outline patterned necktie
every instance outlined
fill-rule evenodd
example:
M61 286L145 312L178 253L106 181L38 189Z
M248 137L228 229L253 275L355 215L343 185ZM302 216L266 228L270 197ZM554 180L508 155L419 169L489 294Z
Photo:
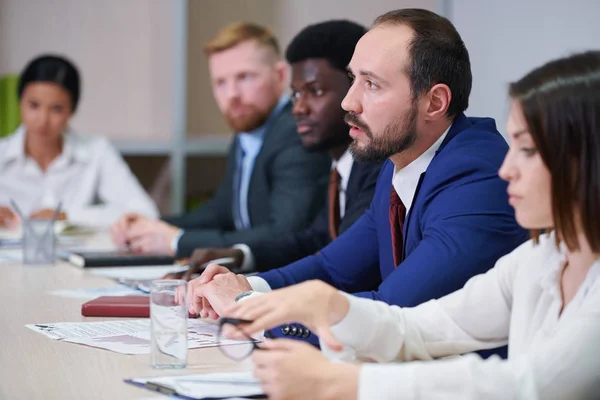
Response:
M340 221L340 199L339 190L340 186L341 178L339 174L335 168L331 172L329 186L329 232L332 240L335 240L337 238L339 229Z
M405 207L394 188L392 187L390 195L390 202L389 215L391 231L391 235L395 267L397 267L402 260L403 246L403 227L406 211Z

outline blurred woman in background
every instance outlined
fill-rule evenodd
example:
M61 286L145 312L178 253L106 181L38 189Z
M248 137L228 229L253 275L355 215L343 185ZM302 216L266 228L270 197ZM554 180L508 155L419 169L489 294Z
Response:
M0 227L8 227L18 224L18 217L9 204L12 199L27 218L50 218L60 201L62 208L58 218L71 223L92 226L108 226L123 213L136 212L154 218L158 216L156 206L141 186L120 155L107 139L80 134L70 128L69 123L77 108L80 95L80 78L76 67L65 58L45 54L31 61L21 74L18 87L22 125L11 135L0 140Z

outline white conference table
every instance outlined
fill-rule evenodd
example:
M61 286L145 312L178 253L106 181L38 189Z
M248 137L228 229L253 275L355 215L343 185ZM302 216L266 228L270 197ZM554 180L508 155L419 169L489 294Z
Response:
M88 300L61 297L48 293L54 290L85 288L96 288L115 284L113 280L93 275L86 271L59 261L53 266L34 266L0 260L0 399L130 399L161 398L158 394L124 383L123 379L136 377L207 372L246 371L251 369L251 361L235 362L223 355L218 348L193 349L188 352L188 368L181 370L156 370L150 367L150 355L123 355L106 350L53 340L24 326L28 324L39 323L97 321L110 319L86 317L81 316L81 304ZM107 234L101 232L86 239L86 247L98 249L110 246Z

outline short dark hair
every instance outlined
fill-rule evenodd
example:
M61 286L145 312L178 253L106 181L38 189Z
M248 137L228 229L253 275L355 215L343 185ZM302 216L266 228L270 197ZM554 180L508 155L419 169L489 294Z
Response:
M557 241L562 239L570 250L579 250L576 228L576 216L574 208L578 209L583 230L593 252L600 252L600 51L590 51L551 61L535 69L516 82L510 84L509 91L511 98L519 103L522 108L529 132L543 161L551 174L551 198L554 227L557 233ZM532 236L537 240L539 232L532 232Z
M65 58L53 55L42 55L30 61L21 74L17 89L19 100L22 96L23 92L28 84L35 82L51 82L59 85L65 89L70 95L72 103L72 112L76 111L80 95L80 78L79 73L74 64Z
M414 36L409 45L409 52L410 58L408 70L413 98L417 97L426 92L436 84L446 84L450 89L452 96L447 112L447 117L455 117L466 110L472 85L472 78L469 55L462 38L449 20L430 11L422 9L399 9L379 16L374 22L373 27L384 25L406 25L414 31Z
M287 48L285 56L287 61L291 64L309 59L326 59L332 67L345 71L353 55L356 44L366 32L365 27L349 20L331 20L307 26L295 36Z

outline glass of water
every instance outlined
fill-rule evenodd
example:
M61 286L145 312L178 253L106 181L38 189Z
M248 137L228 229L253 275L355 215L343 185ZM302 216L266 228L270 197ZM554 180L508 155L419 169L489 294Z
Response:
M178 304L177 296L186 300L187 281L182 280L155 280L151 282L150 295L151 339L151 365L155 368L185 368L187 364L187 356L188 350L187 337L188 317L187 302L184 300Z
M23 221L23 260L24 264L54 264L55 258L55 249L56 241L54 229L54 219L32 219Z

